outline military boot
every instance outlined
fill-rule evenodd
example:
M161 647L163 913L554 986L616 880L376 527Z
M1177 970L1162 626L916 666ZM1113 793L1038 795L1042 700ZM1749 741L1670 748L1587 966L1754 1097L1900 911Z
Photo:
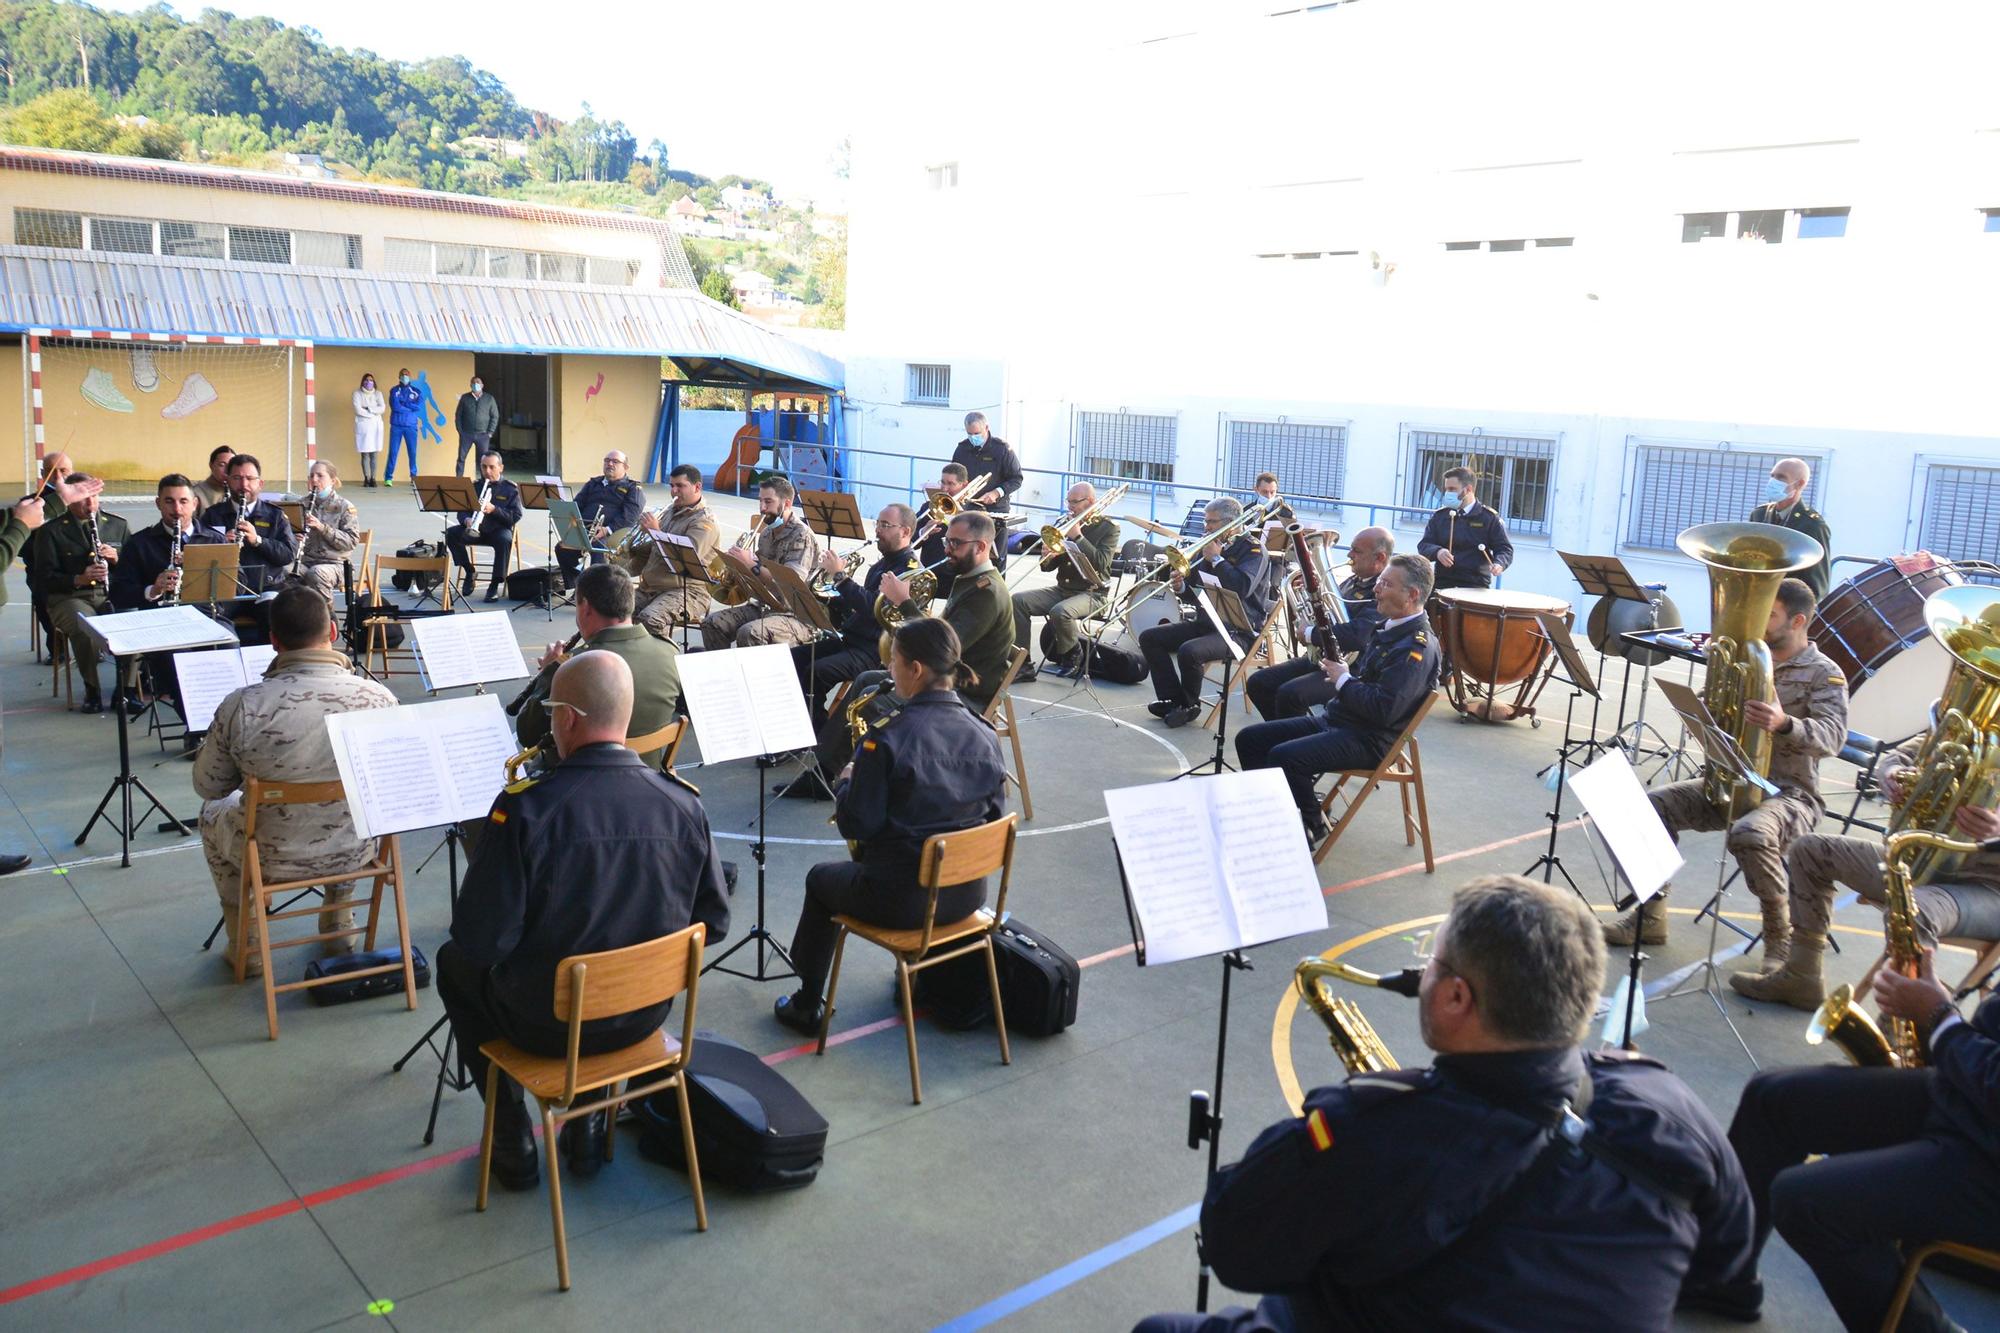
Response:
M1639 942L1644 945L1654 946L1666 944L1668 919L1666 908L1667 891L1663 889L1651 899L1603 928L1606 945L1627 946L1632 945L1635 928L1639 933Z
M1729 977L1733 990L1751 999L1784 1004L1806 1012L1816 1011L1825 998L1825 986L1822 969L1822 960L1825 942L1802 937L1792 941L1789 955L1782 969L1758 974L1739 972Z
M1760 902L1762 917L1763 962L1759 971L1765 976L1780 971L1788 961L1792 938L1788 907L1785 902Z

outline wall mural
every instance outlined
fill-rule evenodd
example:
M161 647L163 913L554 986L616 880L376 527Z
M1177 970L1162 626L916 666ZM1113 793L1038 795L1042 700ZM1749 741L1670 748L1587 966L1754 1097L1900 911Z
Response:
M136 410L134 403L120 388L111 372L101 367L91 367L82 379L80 391L86 401L104 411L128 415ZM175 421L188 417L219 400L219 392L201 372L191 372L182 382L176 397L159 412L163 419ZM129 375L134 390L149 394L159 390L161 380L152 349L137 346L129 354Z
M419 390L426 410L420 416L419 440L427 439L443 443L441 428L446 425L449 419L438 404L426 370L420 370L415 373L414 384ZM430 419L435 413L435 425Z

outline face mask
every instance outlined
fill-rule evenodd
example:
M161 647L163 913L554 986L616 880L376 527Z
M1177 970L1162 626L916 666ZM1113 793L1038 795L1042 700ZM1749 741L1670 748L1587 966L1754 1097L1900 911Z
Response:
M399 377L399 383L406 386L410 384L411 380L409 376L406 375Z
M312 491L313 496L320 501L329 498L333 493L331 486L315 486Z
M476 394L483 392L483 384L476 381L471 384L472 392Z
M1771 477L1765 481L1762 497L1766 503L1776 504L1785 501L1791 488L1783 479Z
M983 445L985 441L985 435L978 433L968 433L967 439L975 448Z
M1455 490L1447 490L1443 493L1447 508L1460 509L1463 504L1463 497L1462 492Z

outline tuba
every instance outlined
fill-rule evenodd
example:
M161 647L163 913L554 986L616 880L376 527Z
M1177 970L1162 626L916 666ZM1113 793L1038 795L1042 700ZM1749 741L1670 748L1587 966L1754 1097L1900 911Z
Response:
M1789 574L1818 564L1826 552L1815 539L1776 525L1744 522L1703 524L1685 530L1676 538L1680 551L1709 568L1711 615L1704 700L1719 729L1733 740L1759 776L1770 772L1772 735L1747 722L1744 705L1751 701L1776 702L1772 665L1764 635L1780 581ZM1739 818L1760 804L1763 795L1753 787L1736 787L1726 774L1711 764L1704 771L1705 794L1727 820Z
M1939 840L1916 846L1907 871L1911 887L1921 885L1956 865L1964 851L1943 845L1953 839L1953 817L1962 805L1991 808L2000 800L2000 592L1984 585L1961 585L1932 594L1923 607L1932 634L1949 652L1952 660L1945 685L1933 711L1933 725L1911 766L1894 774L1905 795L1892 814L1888 832L1927 831Z
M1351 1075L1394 1070L1400 1067L1358 1007L1352 1001L1328 994L1327 981L1338 979L1368 985L1380 985L1386 979L1315 956L1302 959L1295 968L1294 984L1302 998L1328 1028L1331 1047Z

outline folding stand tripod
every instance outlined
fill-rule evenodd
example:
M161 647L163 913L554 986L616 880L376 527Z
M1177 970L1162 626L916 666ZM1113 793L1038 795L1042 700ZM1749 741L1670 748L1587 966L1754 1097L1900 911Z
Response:
M766 928L766 785L760 771L757 781L758 792L757 839L750 850L757 869L757 917L754 925L743 937L702 969L703 973L719 970L727 974L760 982L796 977L795 965L786 950ZM733 954L754 941L756 945L756 967L754 973L722 966ZM781 972L767 972L765 951L767 947L786 968ZM757 757L756 764L761 771L778 762L775 756Z
M1555 772L1554 801L1547 815L1550 825L1548 847L1523 873L1529 876L1540 873L1545 883L1552 883L1553 874L1560 873L1572 891L1587 902L1587 898L1567 870L1556 847L1568 772L1580 751L1587 765L1601 749L1612 748L1609 742L1598 741L1595 724L1602 699L1598 684L1592 677L1560 615L1552 613L1536 613L1544 635L1550 641L1566 674L1565 680L1571 687L1565 709L1565 727L1556 762L1540 773ZM1593 699L1590 730L1582 739L1574 736L1573 723L1576 700L1586 693Z
M1223 672L1221 697L1216 716L1214 752L1209 759L1195 763L1175 776L1173 780L1206 772L1218 775L1225 771L1236 771L1235 766L1228 761L1226 747L1233 664L1241 661L1244 654L1224 616L1216 611L1213 601L1205 591L1200 596L1200 614L1205 614L1218 629L1231 649L1231 656L1222 660L1232 666ZM1231 608L1231 614L1240 614L1241 604L1225 590L1221 594L1226 600L1224 605Z
M455 1093L472 1087L472 1081L465 1071L462 1058L456 1058L455 1034L448 1030L442 1049L435 1044L435 1034L449 1024L448 1016L443 1015L392 1065L392 1072L399 1072L422 1049L429 1048L438 1058L439 1063L430 1110L422 1142L427 1146L433 1142L444 1089L448 1085ZM446 835L438 846L448 851L449 899L454 909L459 886L459 850L466 838L459 824L453 823L446 826ZM413 880L434 859L438 849L434 849L413 874Z

